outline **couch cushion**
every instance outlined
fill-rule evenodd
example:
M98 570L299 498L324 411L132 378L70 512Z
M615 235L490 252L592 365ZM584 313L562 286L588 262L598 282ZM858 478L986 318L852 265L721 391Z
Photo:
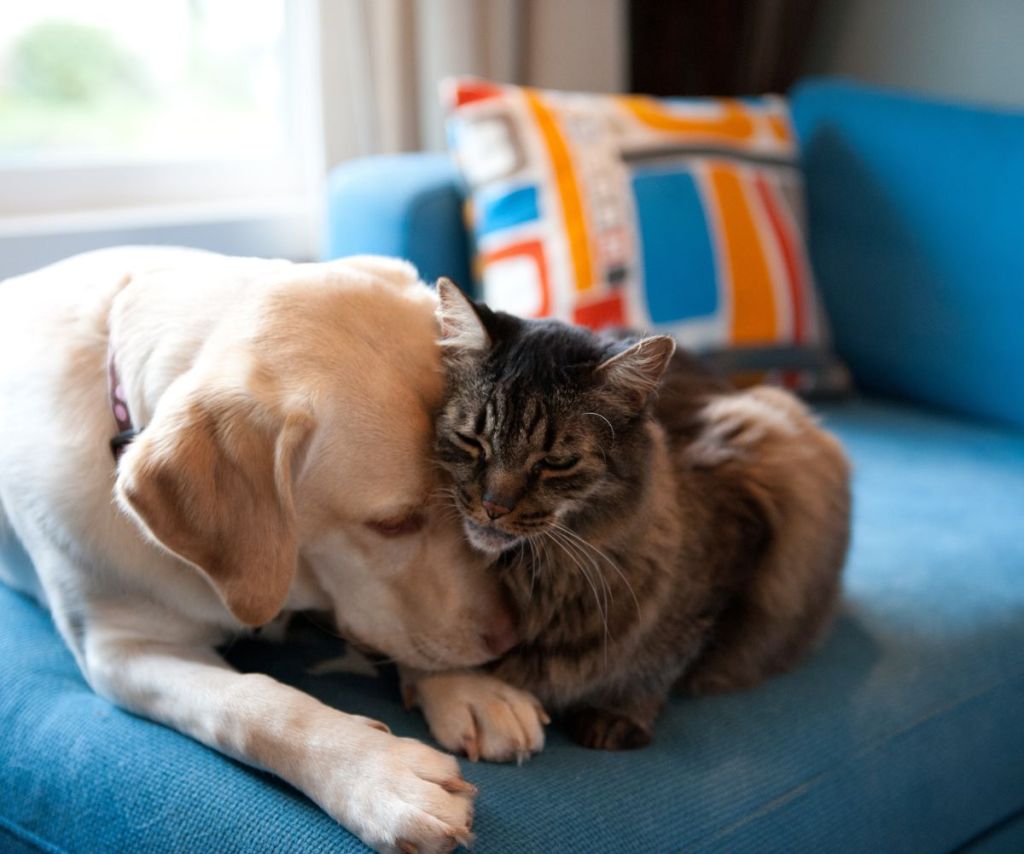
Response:
M855 531L842 616L822 650L804 668L742 695L671 702L651 747L637 753L603 754L584 751L552 732L547 750L521 768L466 764L466 775L481 787L477 818L479 852L502 851L945 851L972 839L1024 807L1024 541L1019 533L1024 500L1024 435L889 406L851 402L828 410L826 419L845 439L855 463ZM115 709L88 691L43 611L16 593L0 591L0 837L76 850L358 851L363 847L290 788L152 723ZM315 663L338 654L334 640L305 627L286 651L260 644L237 644L230 654L242 668L265 670L350 711L382 718L400 733L426 737L420 718L402 709L391 673L379 678L312 674Z
M838 348L860 387L1024 425L1024 385L1018 377L1024 354L1020 322L1024 309L1024 244L1020 211L1024 194L1024 113L943 104L837 81L813 81L798 86L792 94L793 114L802 145L807 182L812 256Z

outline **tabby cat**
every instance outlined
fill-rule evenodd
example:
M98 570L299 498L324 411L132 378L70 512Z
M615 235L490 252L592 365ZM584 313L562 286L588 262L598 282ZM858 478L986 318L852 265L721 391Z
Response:
M794 396L775 388L734 391L677 350L669 336L629 339L602 336L550 320L523 320L471 302L449 281L439 283L441 333L448 392L437 420L437 454L453 482L452 496L473 546L492 554L520 617L523 642L493 667L492 676L530 693L564 721L579 744L600 749L637 748L650 742L656 717L673 688L699 694L742 689L796 665L820 638L835 608L849 532L849 470L842 449Z

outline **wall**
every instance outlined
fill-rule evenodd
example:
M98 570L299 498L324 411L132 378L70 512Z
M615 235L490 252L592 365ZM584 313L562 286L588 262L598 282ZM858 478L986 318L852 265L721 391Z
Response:
M528 0L527 29L526 82L539 87L600 92L622 92L626 86L628 37L625 0Z
M423 148L439 150L444 146L442 113L438 96L438 81L454 75L475 75L495 80L550 88L622 92L626 81L627 57L626 0L320 0L320 50L326 159L328 168L353 157Z
M806 68L808 73L850 75L866 82L922 92L944 98L1024 108L1024 0L825 0L819 11Z
M625 85L627 44L625 0L418 0L418 26L420 139L426 147L443 149L442 117L437 95L439 79L456 74L474 74L500 81L567 90L622 91Z

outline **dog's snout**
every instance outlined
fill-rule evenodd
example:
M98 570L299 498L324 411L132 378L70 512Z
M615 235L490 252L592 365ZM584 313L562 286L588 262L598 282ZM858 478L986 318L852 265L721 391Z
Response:
M491 625L483 634L484 643L489 652L498 657L514 647L519 641L519 632L510 612L503 607L496 615Z
M515 503L508 498L498 497L487 494L482 501L482 505L489 519L493 520L511 513L515 508Z

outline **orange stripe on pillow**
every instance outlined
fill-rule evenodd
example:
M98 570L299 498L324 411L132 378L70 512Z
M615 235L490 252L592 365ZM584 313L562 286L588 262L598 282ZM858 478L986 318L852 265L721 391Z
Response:
M796 257L795 236L791 233L788 223L784 221L774 190L770 187L763 174L758 173L755 178L754 183L761 201L767 213L770 224L780 247L786 271L792 309L793 330L792 335L794 343L801 343L805 336L806 313L805 298L807 287L802 275L803 271Z
M774 137L780 141L785 142L792 142L792 137L790 127L785 117L780 115L769 115L768 122Z
M738 102L721 98L722 116L710 118L686 117L668 108L655 99L643 96L623 96L618 99L640 122L651 128L672 133L722 138L732 141L745 141L754 138L755 126L752 117Z
M776 339L778 325L771 276L758 231L744 191L743 183L737 168L717 162L710 165L708 174L723 231L721 242L724 246L732 299L731 340L734 344L750 344L770 342Z
M594 285L588 237L582 202L569 149L552 111L534 90L524 89L523 93L548 149L558 193L561 202L567 240L575 278L575 286L578 291L586 291Z

